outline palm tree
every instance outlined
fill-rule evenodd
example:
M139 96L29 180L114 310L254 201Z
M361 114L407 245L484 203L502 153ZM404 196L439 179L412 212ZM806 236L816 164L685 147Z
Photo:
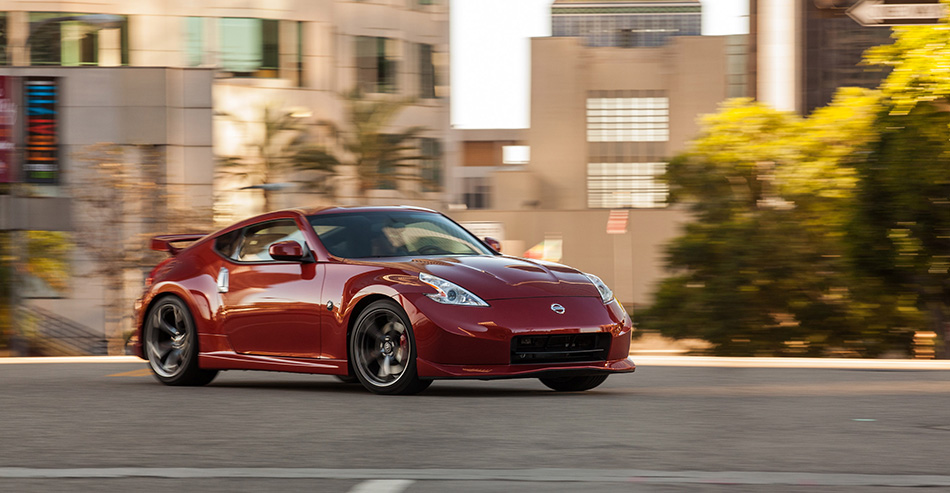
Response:
M346 115L342 126L329 121L319 123L329 131L330 141L329 145L310 145L302 147L294 156L294 166L300 170L317 170L341 174L341 166L352 166L356 172L358 196L364 200L368 190L384 188L396 188L400 184L425 181L418 173L421 161L433 158L421 153L417 143L425 128L420 126L413 126L391 132L393 120L412 101L391 99L368 99L357 89L342 95ZM307 182L311 187L325 186L325 178L321 177Z
M297 110L280 108L272 104L267 104L261 108L263 115L262 121L248 121L242 120L228 113L218 113L218 115L243 126L246 134L254 134L252 126L263 125L263 132L258 132L259 137L244 142L248 152L241 156L224 156L218 158L217 172L222 175L239 178L251 184L244 189L261 189L263 193L265 211L274 210L274 193L284 186L277 181L292 169L297 151L306 144L308 136L302 119Z

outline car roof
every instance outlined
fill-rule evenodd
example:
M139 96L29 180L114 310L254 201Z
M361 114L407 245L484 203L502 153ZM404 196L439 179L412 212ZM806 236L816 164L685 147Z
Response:
M344 212L374 212L397 211L404 211L408 210L426 212L437 213L436 211L427 208L412 206L325 206L327 207L307 208L301 208L296 210L306 216L322 214L328 214Z

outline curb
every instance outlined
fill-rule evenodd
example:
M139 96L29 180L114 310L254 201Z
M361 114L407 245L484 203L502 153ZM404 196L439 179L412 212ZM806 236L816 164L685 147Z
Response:
M634 354L630 357L639 368L656 367L712 367L735 368L779 368L824 369L887 370L950 370L950 360L871 359L827 358L781 358L672 356L642 355ZM146 361L135 356L79 356L75 357L12 357L0 358L0 365L9 364L69 364L86 363L145 364Z

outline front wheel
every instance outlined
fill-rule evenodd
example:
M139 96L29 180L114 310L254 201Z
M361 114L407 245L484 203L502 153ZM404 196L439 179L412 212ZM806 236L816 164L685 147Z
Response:
M173 296L168 296L159 300L150 310L144 324L143 333L146 354L150 368L157 380L167 385L180 386L199 386L209 384L217 374L217 370L201 370L198 365L198 347L197 334L193 320L187 307L183 301Z
M584 391L592 389L600 385L606 380L608 375L593 375L591 376L565 377L552 377L539 379L543 384L553 390L561 392L578 391Z
M372 303L359 315L350 338L350 354L355 375L366 389L378 394L415 394L425 389L431 384L431 380L420 380L416 373L416 351L411 325L400 306L390 300L381 300Z

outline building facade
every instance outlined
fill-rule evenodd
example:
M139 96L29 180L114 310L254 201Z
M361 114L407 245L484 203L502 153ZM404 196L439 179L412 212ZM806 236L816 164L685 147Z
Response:
M864 51L871 47L891 43L891 29L886 27L863 27L845 13L857 1L851 0L750 0L750 43L755 62L750 65L750 76L756 80L754 85L756 98L778 109L806 114L830 103L836 90L843 86L876 88L887 74L883 68L866 66L861 63Z
M699 0L555 0L552 6L552 37L581 37L588 47L653 47L665 45L671 36L697 36L701 34L701 5Z
M55 163L44 164L44 178L30 170L22 135L9 144L18 150L9 172L0 175L2 202L31 217L1 218L0 225L14 229L70 229L77 235L85 217L71 190L90 162L77 158L96 143L114 143L127 161L153 164L157 174L149 179L174 210L186 210L201 216L195 221L210 230L212 219L224 222L262 210L328 202L403 203L442 207L446 184L454 179L450 163L459 152L449 127L448 76L448 0L309 0L163 1L41 2L0 0L0 77L52 80L60 92ZM264 181L247 171L276 156L286 163L292 139L304 135L315 143L331 143L332 129L345 127L348 117L345 95L357 90L366 101L398 101L403 109L380 132L394 134L411 127L421 128L413 143L426 158L419 167L417 185L383 184L369 191L353 188L353 167L340 166L321 175L306 177L287 167L276 167ZM59 294L22 297L21 305L66 317L65 323L101 331L106 324L107 280L92 275L74 278ZM128 269L117 294L131 303L144 278L141 269ZM44 220L50 209L36 200L58 200L67 222ZM96 272L94 256L76 252L74 272ZM129 233L158 232L148 218L130 217ZM126 308L123 321L106 336L113 340L130 325ZM221 164L237 162L246 166L228 175ZM320 193L298 183L304 178L323 186ZM275 114L282 119L283 130L274 133Z
M526 129L473 129L458 131L456 137L459 142L461 154L456 172L459 188L458 200L451 204L450 208L479 209L491 209L499 198L494 197L492 184L493 176L496 172L523 169L530 161L530 149L526 141L527 133Z
M741 96L744 86L734 86L729 59L730 46L743 43L741 38L725 37L677 36L661 47L645 48L588 47L581 38L553 37L532 39L531 125L525 142L530 146L530 161L520 168L499 170L492 174L492 209L484 211L456 211L452 216L462 221L495 222L505 233L503 245L514 256L543 243L541 250L556 252L556 259L604 278L622 302L632 307L650 304L653 285L663 277L663 246L678 233L679 226L688 218L683 210L667 207L668 188L660 178L670 157L686 149L690 140L699 132L698 117L715 112L720 102L733 95Z

